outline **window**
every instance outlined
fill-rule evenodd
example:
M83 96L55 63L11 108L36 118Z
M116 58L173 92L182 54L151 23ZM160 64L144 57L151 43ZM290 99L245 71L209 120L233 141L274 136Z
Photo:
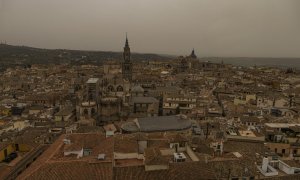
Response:
M275 151L276 154L277 152L277 148L276 147L274 151Z
M88 110L86 109L84 109L84 115L88 115Z
M84 149L83 151L83 155L86 156L88 156L92 154L92 150L90 149Z
M4 157L7 157L8 155L8 153L7 149L4 149Z
M114 91L114 87L110 85L109 87L108 85L108 92L113 92Z
M282 154L285 154L285 149L282 149Z
M91 113L94 114L96 113L96 110L93 108L92 107Z
M297 149L294 149L293 152L294 155L298 154L297 153Z
M123 92L123 87L122 86L118 86L117 89L118 92Z
M179 145L179 147L185 147L186 142L185 144L185 142L180 142Z
M16 151L19 151L19 144L15 144Z

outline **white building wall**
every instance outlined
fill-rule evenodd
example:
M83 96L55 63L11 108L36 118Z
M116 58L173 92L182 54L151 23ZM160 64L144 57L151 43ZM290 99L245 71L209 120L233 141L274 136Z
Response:
M144 159L144 156L142 154L134 153L120 153L114 152L114 159Z
M284 163L285 162L279 161L279 169L283 171L287 174L294 174L294 168L291 167Z

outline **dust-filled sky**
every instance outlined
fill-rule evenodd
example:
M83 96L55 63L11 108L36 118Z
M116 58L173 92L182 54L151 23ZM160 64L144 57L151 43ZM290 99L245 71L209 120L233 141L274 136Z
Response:
M7 41L8 44L23 45L46 48L55 48L93 50L114 51L122 51L127 31L132 52L157 53L179 55L188 55L194 47L198 56L233 56L270 57L300 57L300 0L0 0L0 41Z

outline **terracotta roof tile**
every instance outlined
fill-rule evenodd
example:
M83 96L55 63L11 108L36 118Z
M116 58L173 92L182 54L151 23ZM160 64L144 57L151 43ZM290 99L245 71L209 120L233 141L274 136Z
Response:
M91 163L84 161L70 161L66 162L53 162L44 164L43 166L39 168L39 170L35 172L25 179L36 180L44 179L51 180L51 179L55 180L60 179L60 180L69 179L75 179L86 180L94 179L105 180L111 180L112 178L112 163L102 163L104 162L98 163Z

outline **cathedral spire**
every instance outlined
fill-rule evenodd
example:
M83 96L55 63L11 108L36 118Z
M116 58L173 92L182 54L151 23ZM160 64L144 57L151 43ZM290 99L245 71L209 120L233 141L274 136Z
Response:
M190 56L192 58L196 59L197 57L195 54L194 47Z
M126 34L126 40L125 47L129 47L128 39L127 35L127 31Z
M126 40L124 49L123 53L123 57L124 61L122 64L122 70L123 78L128 80L131 81L132 79L132 64L130 60L131 56L130 49L128 41L127 32L126 34Z

